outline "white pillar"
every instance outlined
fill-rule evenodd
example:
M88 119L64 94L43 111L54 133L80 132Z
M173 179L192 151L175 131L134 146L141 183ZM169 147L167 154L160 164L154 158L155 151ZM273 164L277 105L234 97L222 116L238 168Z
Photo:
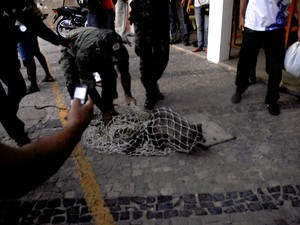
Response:
M209 24L208 43L208 48L207 59L215 63L229 59L230 50L231 34L232 20L233 8L233 4L234 0L210 0Z

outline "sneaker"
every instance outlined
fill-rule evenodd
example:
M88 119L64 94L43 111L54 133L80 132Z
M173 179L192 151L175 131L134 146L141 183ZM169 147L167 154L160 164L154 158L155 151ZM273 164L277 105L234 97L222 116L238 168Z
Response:
M271 103L273 104L266 103L266 106L268 110L271 115L276 116L280 114L280 112L279 105L276 103Z
M203 48L199 47L197 47L193 49L192 52L199 52L203 50Z
M231 102L235 104L239 103L241 101L242 95L241 93L237 92L236 92L232 95L231 100Z

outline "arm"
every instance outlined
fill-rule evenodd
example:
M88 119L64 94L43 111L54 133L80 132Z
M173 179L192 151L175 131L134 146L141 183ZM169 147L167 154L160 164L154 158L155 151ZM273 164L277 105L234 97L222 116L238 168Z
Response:
M43 15L39 9L37 7L33 6L24 7L21 11L17 12L17 19L29 29L33 31L36 35L49 42L55 45L62 45L66 46L67 45L65 39L57 35L49 28L43 23L42 19L42 15Z
M248 4L248 0L240 0L240 4L239 17L239 27L241 31L244 31L245 17L246 9Z
M70 155L77 144L80 140L82 134L90 122L93 114L93 103L90 99L85 105L80 105L80 101L75 98L68 113L66 127L61 131L53 135L25 145L19 149L14 148L0 143L0 178L2 182L0 186L0 198L11 197L20 197L30 190L35 188L58 171L58 170Z
M188 0L187 7L187 13L190 13L191 11L191 5L193 5L194 0Z
M298 21L298 40L300 43L300 0L296 0L296 10Z
M122 57L120 57L117 61L117 66L119 73L120 71L121 78L121 82L125 95L125 99L127 103L127 104L134 103L132 104L136 105L136 99L132 97L131 88L131 76L129 72L129 57L127 49L124 47L122 48L123 52Z

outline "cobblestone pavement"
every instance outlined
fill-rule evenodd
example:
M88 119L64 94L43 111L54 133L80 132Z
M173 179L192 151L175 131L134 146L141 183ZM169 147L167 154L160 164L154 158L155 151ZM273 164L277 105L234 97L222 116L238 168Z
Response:
M157 107L169 107L182 115L189 116L202 113L236 138L213 146L206 150L189 153L174 153L164 156L147 157L143 156L134 157L118 154L102 154L80 145L75 149L73 154L55 175L36 189L19 199L0 201L0 224L91 224L150 225L154 224L183 225L221 224L248 225L266 224L271 225L300 224L300 155L299 151L300 141L299 112L300 100L296 97L282 92L280 101L281 113L278 117L270 116L264 105L266 85L263 79L248 88L240 104L234 105L229 101L234 89L235 71L205 60L205 53L195 54L180 45L171 48L169 64L159 84L166 100L158 102ZM38 80L41 91L24 97L20 105L20 115L24 120L31 139L37 139L51 134L62 128L60 114L65 111L69 99L58 62L59 56L59 48L41 40L40 45L48 60L53 75L57 81L53 83L41 83L43 72L38 63ZM132 48L128 46L130 57L130 71L132 75L132 84L133 94L137 99L140 108L145 100L144 91L139 79L139 61ZM0 128L1 142L15 145ZM125 106L123 92L119 90L120 95L116 102L120 106Z

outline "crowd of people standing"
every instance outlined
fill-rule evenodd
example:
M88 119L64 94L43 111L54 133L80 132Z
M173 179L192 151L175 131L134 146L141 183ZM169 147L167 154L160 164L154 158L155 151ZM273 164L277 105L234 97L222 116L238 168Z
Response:
M194 47L193 52L200 52L202 51L207 52L208 34L209 8L209 0L170 0L169 8L170 24L170 35L171 37L170 44L177 44L182 42L186 46L190 46L190 38L192 30L194 29L192 25L192 20L195 20L196 28L197 40L192 42Z

